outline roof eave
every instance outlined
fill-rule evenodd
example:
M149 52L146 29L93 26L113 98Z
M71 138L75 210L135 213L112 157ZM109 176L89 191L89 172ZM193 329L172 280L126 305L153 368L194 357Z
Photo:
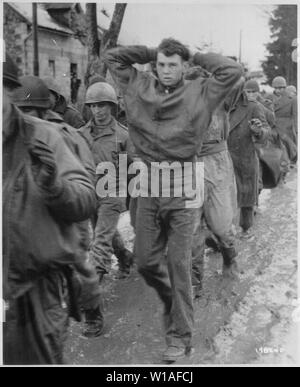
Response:
M47 27L43 26L39 24L38 23L38 28L50 31L54 31L58 33L70 36L74 35L74 33L73 32L69 32L55 29L56 28ZM6 3L9 7L21 17L28 25L32 26L32 23L28 18L21 14L19 10L14 7L10 3Z
M20 19L23 19L27 24L32 25L32 22L26 17L16 8L11 4L9 3L4 3L8 6L22 18Z
M63 31L52 28L39 25L38 24L38 29L40 29L48 31L55 32L55 33L67 36L71 36L75 34L72 32Z

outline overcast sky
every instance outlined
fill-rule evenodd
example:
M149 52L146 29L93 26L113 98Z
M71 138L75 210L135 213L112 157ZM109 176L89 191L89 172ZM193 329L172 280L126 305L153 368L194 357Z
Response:
M168 37L174 37L191 46L201 46L205 43L211 44L215 50L224 54L238 56L239 50L240 31L242 31L242 60L248 64L250 70L260 70L260 62L266 56L265 44L270 41L270 30L268 24L268 17L264 11L271 11L273 7L264 5L256 5L194 4L190 3L178 4L169 4L161 2L157 4L133 3L128 4L120 36L120 42L126 44L144 44L150 46L157 46L162 39ZM114 3L98 3L98 17L100 24L109 24L109 20L100 14L102 7L112 15L114 7Z

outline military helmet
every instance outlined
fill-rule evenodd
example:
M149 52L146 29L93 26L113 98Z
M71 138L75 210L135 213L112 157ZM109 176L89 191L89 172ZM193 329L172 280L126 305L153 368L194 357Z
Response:
M13 102L19 107L28 107L48 109L50 108L50 93L47 87L43 81L39 78L35 76L24 76L20 78L21 86L14 91L13 98Z
M273 88L286 87L287 85L286 81L284 77L278 76L279 77L275 77L272 82L272 86Z
M86 99L85 104L88 104L104 102L109 102L118 105L118 102L116 93L114 89L110 84L101 82L97 82L90 86L87 90L86 95Z
M297 94L297 90L295 86L293 85L289 85L288 87L287 85L286 91L289 93L295 94L296 95Z
M54 78L50 76L45 76L47 77L42 78L42 80L50 91L53 92L59 96L61 96L64 98L66 98L62 90L60 85L56 82Z
M256 80L250 79L252 80L248 80L245 84L244 89L246 90L250 90L254 92L259 92L260 90L258 82Z
M88 87L92 86L94 84L99 82L100 83L107 83L106 79L102 76L98 74L95 74L91 76L88 81Z
M18 78L18 69L16 65L12 59L9 54L6 53L5 61L3 63L3 81L5 81L15 87L17 87L21 86L20 82Z

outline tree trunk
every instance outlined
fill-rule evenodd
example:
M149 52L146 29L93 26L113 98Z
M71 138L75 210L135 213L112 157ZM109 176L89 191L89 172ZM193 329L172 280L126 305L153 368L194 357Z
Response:
M105 51L116 46L117 44L121 28L125 13L127 5L127 3L116 3L114 12L109 30L105 32L101 42L100 55L100 59L101 65L100 70L100 74L105 77L107 72L107 69L102 59Z
M109 29L104 34L100 42L98 38L97 23L97 3L86 3L87 36L88 52L88 64L85 79L85 85L88 85L88 80L93 74L98 74L106 78L107 69L103 61L103 55L106 50L115 47L117 44L127 4L125 3L117 3L115 6L114 12Z
M100 60L99 56L100 52L100 42L98 38L97 15L97 3L86 3L86 16L87 34L88 56L88 64L86 73L85 78L85 83L87 86L89 77L94 74L100 72Z

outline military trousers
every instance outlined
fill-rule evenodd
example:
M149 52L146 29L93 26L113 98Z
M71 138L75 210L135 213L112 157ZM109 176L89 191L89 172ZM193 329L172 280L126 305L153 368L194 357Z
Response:
M69 316L67 287L66 280L63 274L59 272L51 272L38 280L32 288L20 297L11 301L6 316L6 321L3 325L3 338L4 360L4 365L45 365L64 364L65 360L63 354L64 347L67 337L67 333Z
M139 197L138 202L136 224L136 253L138 269L148 285L156 290L165 307L166 334L167 345L182 347L190 347L192 342L193 321L194 317L193 308L191 273L191 247L193 234L195 215L194 209L176 207L176 199L168 198L145 198Z
M237 211L237 196L236 185L232 161L230 157L229 152L226 150L221 152L203 157L199 161L204 161L204 201L203 205L198 211L196 219L193 239L192 256L192 267L193 273L192 277L194 286L201 285L204 271L204 261L205 241L211 232L216 237L225 262L229 264L231 259L236 256L235 247L235 238L233 232L233 224Z
M254 221L255 211L254 207L241 207L240 212L240 226L243 230L245 232L249 230L253 225Z
M121 212L124 210L124 198L107 198L99 200L99 203L96 216L92 220L94 231L94 239L91 248L91 256L95 263L95 266L98 273L109 273L112 262L112 256L114 253L114 246L118 252L121 250L120 243L121 238L118 232L117 228ZM127 265L127 262L120 262L122 258L126 259L126 256L121 254L117 254L117 257L122 267ZM113 239L117 238L117 240Z

